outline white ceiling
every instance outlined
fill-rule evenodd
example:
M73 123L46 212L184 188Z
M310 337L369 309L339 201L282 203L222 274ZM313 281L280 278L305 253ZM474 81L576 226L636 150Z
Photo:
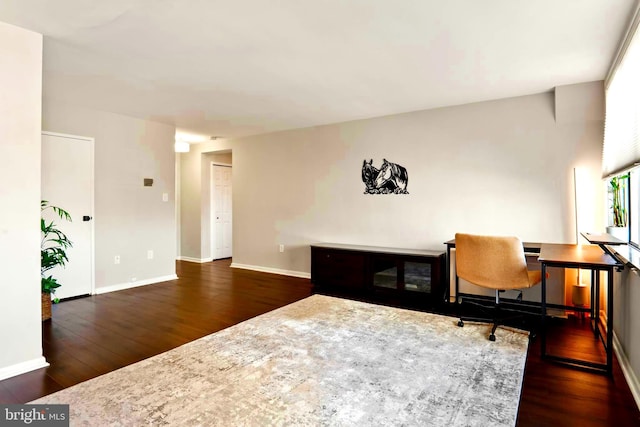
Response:
M44 96L109 111L167 122L192 132L233 137L543 92L556 86L604 79L635 7L635 0L152 0L0 0L0 20L44 34Z

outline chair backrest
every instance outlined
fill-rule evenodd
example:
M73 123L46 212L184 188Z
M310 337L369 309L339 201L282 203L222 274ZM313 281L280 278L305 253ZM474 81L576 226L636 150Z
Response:
M479 286L494 289L514 289L527 288L533 285L530 281L522 242L516 237L486 236L457 233L455 237L456 257L456 272L459 277Z

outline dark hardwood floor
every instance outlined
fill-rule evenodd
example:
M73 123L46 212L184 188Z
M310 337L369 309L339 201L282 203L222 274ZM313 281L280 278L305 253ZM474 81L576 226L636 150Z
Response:
M203 264L177 262L179 280L63 302L53 307L53 321L43 323L43 348L45 357L51 366L0 382L0 403L23 403L152 356L271 310L309 296L313 291L309 280L229 268L230 259ZM529 348L518 416L517 426L640 426L640 414L616 360L613 377L576 370L542 361L539 356L539 340L534 339ZM562 354L582 357L586 354L599 354L587 322L571 319L554 326L549 348Z

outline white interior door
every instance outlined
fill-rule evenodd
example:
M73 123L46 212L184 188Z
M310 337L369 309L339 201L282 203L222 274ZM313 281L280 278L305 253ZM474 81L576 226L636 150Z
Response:
M232 256L232 191L231 166L226 166L212 164L212 193L211 197L212 203L212 245L213 259L228 258Z
M48 272L62 285L54 294L59 298L67 298L81 295L92 294L94 289L93 244L93 139L43 132L42 137L42 168L41 197L50 204L66 210L71 216L72 222L62 220L52 212L48 212L45 218L54 221L72 242L73 246L67 252L68 262L65 268L56 267Z

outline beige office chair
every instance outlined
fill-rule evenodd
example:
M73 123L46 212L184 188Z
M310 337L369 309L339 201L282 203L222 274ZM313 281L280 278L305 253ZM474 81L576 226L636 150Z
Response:
M516 237L483 236L458 233L455 236L456 258L456 273L458 277L478 286L495 290L495 302L493 314L493 318L467 317L461 317L458 323L460 327L464 326L464 320L494 323L489 339L495 342L495 332L498 326L511 317L500 317L501 311L519 311L511 309L503 309L500 305L500 291L530 288L541 281L541 271L528 271L522 242Z

